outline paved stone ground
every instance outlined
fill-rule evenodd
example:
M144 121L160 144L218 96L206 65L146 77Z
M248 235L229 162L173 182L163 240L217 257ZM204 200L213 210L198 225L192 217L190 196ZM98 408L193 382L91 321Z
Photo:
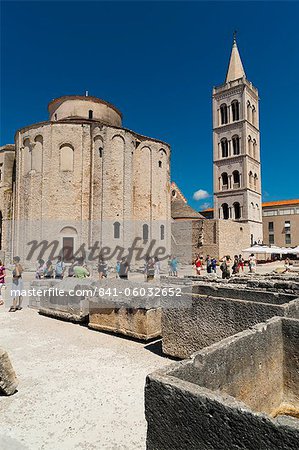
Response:
M5 306L0 307L0 346L7 350L20 382L18 392L10 397L0 397L0 450L42 449L49 450L65 449L130 450L145 449L146 425L144 414L144 387L146 375L172 362L150 350L142 343L90 330L84 327L41 316L35 311L24 306L24 310L8 314L9 300ZM269 272L283 263L273 263L257 267L259 273ZM190 265L180 268L180 276L195 273ZM26 288L33 277L34 273L25 273L24 278ZM131 279L142 280L143 274L131 274ZM159 348L152 343L151 347Z
M144 390L146 374L173 362L147 349L145 345L134 341L90 330L81 326L41 316L35 311L27 308L15 313L8 313L6 308L0 307L0 345L8 351L19 380L18 392L10 397L0 397L0 450L39 449L95 449L99 450L126 449L130 450L145 449L146 425L144 414Z

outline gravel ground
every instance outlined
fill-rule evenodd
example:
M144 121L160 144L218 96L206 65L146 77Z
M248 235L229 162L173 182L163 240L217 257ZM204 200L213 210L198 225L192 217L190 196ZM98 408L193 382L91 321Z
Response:
M146 423L144 416L144 389L146 374L171 363L169 359L162 357L146 348L142 343L90 330L82 326L56 320L38 315L36 311L26 308L15 313L8 313L6 308L0 307L0 345L8 351L19 380L18 392L10 397L0 396L0 450L39 449L101 449L127 449L131 450L145 449Z

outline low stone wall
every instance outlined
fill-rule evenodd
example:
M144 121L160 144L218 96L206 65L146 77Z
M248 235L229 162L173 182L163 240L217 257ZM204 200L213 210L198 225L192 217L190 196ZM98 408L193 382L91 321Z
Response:
M299 300L293 295L281 294L254 289L250 290L241 288L208 284L199 284L192 287L190 294L186 294L176 308L164 308L162 312L162 347L165 354L181 358L190 357L194 352L275 316L299 318Z
M129 336L143 340L147 340L161 336L161 300L159 296L156 297L149 295L149 288L160 288L157 286L153 286L149 283L138 283L127 280L104 280L100 282L93 283L93 287L96 288L96 295L91 299L89 299L89 322L88 326L93 329L101 331L108 331L123 335Z
M56 318L79 323L86 322L88 319L88 296L92 294L92 290L91 281L86 279L66 278L63 280L34 280L30 286L43 291L43 295L39 297L39 304L38 309L40 314Z
M176 363L147 377L145 391L145 413L148 424L147 441L147 450L208 450L233 449L244 450L253 449L266 450L297 449L299 440L299 399L299 321L294 319L273 318L268 321L219 342L194 354L191 360Z
M8 355L4 349L0 348L0 395L11 395L15 393L18 385L18 381L14 370Z

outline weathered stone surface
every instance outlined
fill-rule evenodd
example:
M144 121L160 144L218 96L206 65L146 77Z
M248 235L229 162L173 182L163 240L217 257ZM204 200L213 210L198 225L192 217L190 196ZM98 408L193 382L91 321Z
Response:
M16 390L18 385L18 381L14 370L10 361L9 357L7 353L4 349L0 348L0 395L2 394L6 395L10 395L14 394Z
M89 327L97 330L115 332L113 333L129 336L143 340L148 340L161 335L161 306L163 305L160 296L156 296L150 295L152 289L160 289L160 287L151 285L147 283L138 283L127 280L104 280L100 282L93 283L96 292L93 298L89 300Z
M30 286L42 289L44 293L40 298L39 313L41 314L74 322L84 322L88 320L88 302L87 298L92 295L92 280L88 279L81 280L76 278L66 278L63 280L35 280Z
M145 391L145 413L148 424L147 443L147 450L257 450L297 450L299 439L299 421L293 417L298 413L299 401L299 321L294 319L275 318L219 342L194 354L191 360L176 363L147 377ZM294 416L286 417L286 413ZM282 415L275 418L277 413Z
M182 358L190 357L192 353L234 334L273 317L278 316L299 318L299 300L295 296L282 293L277 293L233 287L208 284L199 284L192 287L193 294L189 294L192 304L184 304L187 294L183 298L178 308L164 308L162 314L162 347L165 354Z

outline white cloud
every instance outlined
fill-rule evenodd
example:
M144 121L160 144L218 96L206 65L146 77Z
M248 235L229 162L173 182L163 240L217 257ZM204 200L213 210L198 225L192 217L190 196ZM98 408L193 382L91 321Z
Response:
M210 197L210 195L207 191L200 189L195 192L194 191L193 198L193 199L198 201L201 200L205 199Z

